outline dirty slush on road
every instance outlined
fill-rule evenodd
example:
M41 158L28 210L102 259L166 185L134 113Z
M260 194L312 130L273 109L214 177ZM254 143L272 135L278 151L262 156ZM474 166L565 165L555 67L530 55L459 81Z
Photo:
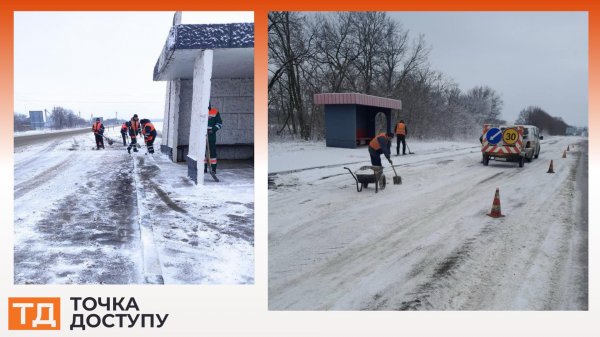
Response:
M230 203L208 197L185 177L185 170L155 154L153 158L140 153L132 157L116 144L103 151L92 151L92 141L83 136L53 142L53 147L31 146L15 154L15 215L14 280L16 284L123 284L156 283L253 283L253 200L249 198L245 188L239 201L230 197L236 193L225 191ZM236 190L240 187L233 183L224 189ZM242 179L240 184L252 186L252 181Z

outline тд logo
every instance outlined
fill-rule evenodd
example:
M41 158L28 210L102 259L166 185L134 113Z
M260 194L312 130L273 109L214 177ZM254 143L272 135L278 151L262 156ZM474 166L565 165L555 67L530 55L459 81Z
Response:
M9 330L60 330L60 298L9 298L8 305L8 326Z

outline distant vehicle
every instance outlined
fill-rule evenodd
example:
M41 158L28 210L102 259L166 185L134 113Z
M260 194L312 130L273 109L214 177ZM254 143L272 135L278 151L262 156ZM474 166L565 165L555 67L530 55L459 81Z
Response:
M540 135L538 127L531 125L516 125L524 127L523 140L525 144L524 150L525 154L525 158L529 163L535 158L536 160L539 156L541 148L540 145L540 140L543 140L543 136Z
M524 139L525 127L521 125L503 126L498 126L490 124L485 124L483 130L481 138L480 137L482 148L481 148L483 159L482 161L484 166L488 166L490 160L507 161L518 162L519 167L523 167L526 159L526 153L524 145Z

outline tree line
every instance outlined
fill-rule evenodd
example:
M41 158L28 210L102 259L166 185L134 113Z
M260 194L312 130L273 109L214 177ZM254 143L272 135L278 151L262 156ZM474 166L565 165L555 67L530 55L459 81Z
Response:
M68 128L81 127L88 126L89 122L77 115L74 111L58 106L53 108L45 123L47 127L58 130ZM14 115L14 131L22 131L33 130L30 117L24 114L16 113Z
M501 118L503 100L497 91L486 85L477 86L465 92L449 77L431 67L428 58L430 50L423 35L412 37L407 29L384 12L342 12L322 13L270 12L268 19L269 49L269 136L292 135L306 140L322 138L325 130L323 108L313 104L313 95L317 93L333 93L354 92L402 100L402 111L392 111L392 121L403 119L409 124L410 136L428 138L478 137L483 123L506 124Z
M553 117L541 108L537 106L530 106L520 111L519 116L516 121L516 124L534 125L539 128L541 132L551 135L565 135L567 130L568 124L563 121L561 117Z

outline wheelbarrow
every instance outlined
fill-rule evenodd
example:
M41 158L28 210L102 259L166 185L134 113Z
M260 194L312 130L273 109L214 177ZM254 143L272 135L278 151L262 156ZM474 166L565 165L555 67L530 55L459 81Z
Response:
M356 182L357 192L361 192L363 188L367 188L369 184L374 184L376 194L381 188L381 190L385 189L386 183L386 178L383 172L383 167L379 166L361 166L356 172L352 172L348 167L343 167L352 175Z

